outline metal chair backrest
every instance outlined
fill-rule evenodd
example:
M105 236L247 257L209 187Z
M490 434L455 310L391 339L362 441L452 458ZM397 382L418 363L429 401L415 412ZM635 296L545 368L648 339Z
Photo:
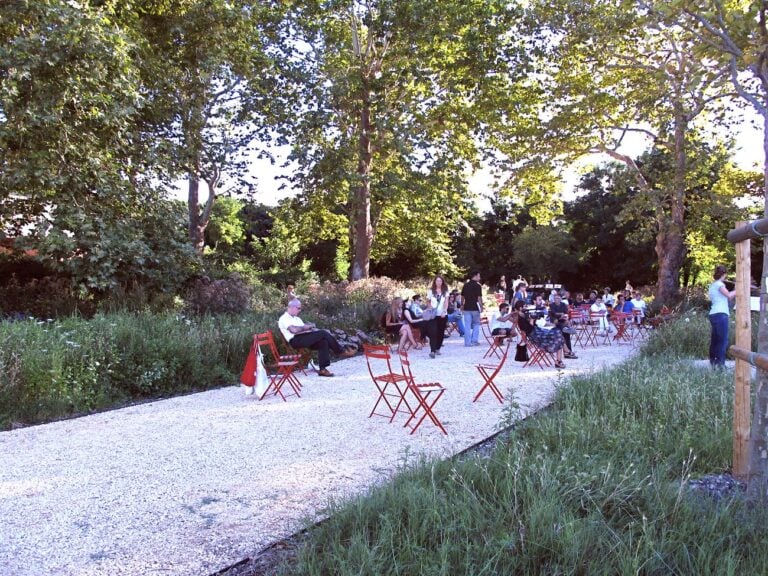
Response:
M262 354L266 351L272 356L272 360L276 363L279 359L279 355L277 351L272 332L269 329L268 331L254 335L254 344L262 350ZM266 348L262 348L263 345Z
M415 380L411 370L411 365L409 357L407 351L400 351L398 352L401 365L401 369L406 381L409 386L415 385Z
M388 345L379 345L363 344L363 351L372 380L380 379L385 376L393 373L391 362L392 354ZM374 369L375 364L380 368Z

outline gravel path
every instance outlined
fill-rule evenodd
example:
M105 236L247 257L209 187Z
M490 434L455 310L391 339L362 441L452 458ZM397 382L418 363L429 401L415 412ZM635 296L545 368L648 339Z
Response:
M426 423L412 436L402 427L403 415L392 424L382 417L367 418L376 396L362 355L332 365L336 378L303 377L302 398L255 400L234 386L59 422L0 433L0 576L89 575L209 575L323 517L328 503L364 492L377 483L387 481L404 462L422 455L448 457L496 432L503 408L488 392L474 405L471 400L482 382L474 366L482 358L486 346L467 348L456 334L445 342L443 355L433 360L425 349L411 354L417 381L440 381L448 389L435 409L449 433L447 437ZM560 377L620 362L634 351L627 345L576 350L581 359L569 361L560 376L555 369L524 368L510 359L498 378L502 390L512 392L526 415L547 404Z

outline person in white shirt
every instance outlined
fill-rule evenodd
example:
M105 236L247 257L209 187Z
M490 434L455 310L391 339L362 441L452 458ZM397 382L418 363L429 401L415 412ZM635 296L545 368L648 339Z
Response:
M640 310L639 314L632 312L635 316L635 320L637 323L641 323L645 316L647 306L644 300L643 300L639 291L634 291L633 297L630 301L634 310Z
M601 333L606 333L609 329L608 319L607 314L607 309L605 304L601 296L597 296L595 301L590 307L590 314L600 314L598 328Z
M301 302L295 298L289 301L286 311L278 321L278 326L286 341L292 347L297 349L306 348L317 350L319 367L318 376L332 377L333 373L328 370L330 363L330 353L331 349L339 358L347 358L356 354L353 349L344 350L338 342L328 331L318 329L314 323L305 323L297 316L301 309Z
M516 319L516 315L514 312L510 312L508 303L504 302L499 306L499 311L493 313L490 321L491 333L494 336L504 336L498 340L499 345L503 342L505 338L515 336L516 332L514 326L514 320Z
M605 287L603 290L603 302L607 307L608 305L615 306L615 298L611 291L610 287Z

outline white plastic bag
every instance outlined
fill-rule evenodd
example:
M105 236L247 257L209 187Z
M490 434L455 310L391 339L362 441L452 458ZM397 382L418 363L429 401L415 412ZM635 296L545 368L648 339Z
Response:
M255 385L254 387L255 393L260 400L267 390L269 385L269 380L264 363L260 347L257 347L256 354Z

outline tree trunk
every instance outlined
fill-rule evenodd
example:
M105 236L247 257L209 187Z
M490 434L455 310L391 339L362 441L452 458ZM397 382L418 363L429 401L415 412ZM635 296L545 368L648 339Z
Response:
M353 193L353 209L351 214L353 231L353 260L351 270L351 280L356 280L368 278L370 269L370 256L374 233L371 221L370 172L372 159L370 89L365 81L364 88L363 107L361 113L358 166L357 171L358 184Z
M758 369L756 383L757 388L750 433L748 495L750 499L763 502L768 502L768 384L768 372ZM768 316L766 308L766 284L768 277L768 240L763 240L763 250L764 254L760 289L760 312L758 332L758 352L762 354L768 354ZM764 132L763 136L764 160L764 218L768 218L768 113L763 112Z
M657 233L655 250L658 258L658 281L656 297L662 303L671 302L679 293L679 274L685 255L684 239L678 227L668 223Z
M201 216L199 206L199 178L191 172L188 176L188 218L189 224L188 228L190 241L195 250L198 254L202 254L204 247L204 235L205 227L201 221Z
M659 224L655 248L658 259L658 281L656 297L661 303L669 303L678 297L680 284L679 277L686 255L685 238L685 197L687 165L685 143L688 121L680 104L676 102L675 107L674 159L676 163L671 192L669 196L670 204L670 212L669 217Z

